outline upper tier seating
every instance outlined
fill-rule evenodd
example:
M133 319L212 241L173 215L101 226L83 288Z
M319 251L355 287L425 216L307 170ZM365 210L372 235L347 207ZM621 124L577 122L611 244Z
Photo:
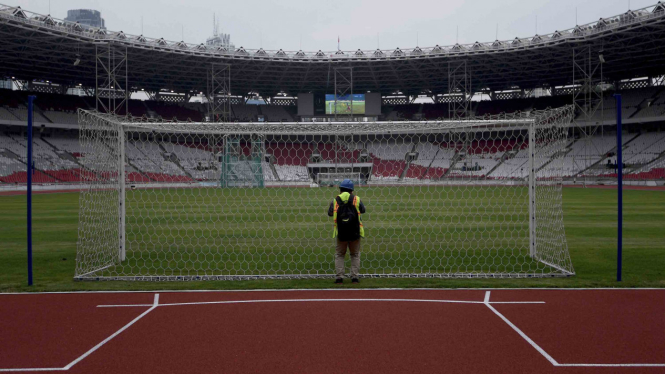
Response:
M419 158L409 164L404 156L415 147L412 143L370 141L362 144L356 144L353 150L327 143L266 143L266 152L274 156L275 169L281 181L304 182L310 181L307 165L314 150L320 152L324 161L356 162L360 149L366 148L370 154L373 167L371 180L396 181L404 174L405 179L414 181L445 177L452 179L479 178L524 180L528 175L528 145L522 140L514 139L502 141L475 141L465 146L464 143L418 143L415 148ZM179 144L163 141L159 143L131 140L125 145L129 163L125 166L128 181L133 183L150 182L191 183L195 180L202 181L219 180L220 166L216 156L206 144L194 143ZM44 139L36 138L33 144L37 171L35 179L36 183L64 183L115 177L109 172L87 169L94 159L107 156L82 147L76 138L55 134ZM605 167L605 159L614 162L614 134L603 136L599 135L575 140L564 157L553 162L538 175L545 178L552 168L563 167L564 176L613 177L613 167ZM665 132L646 132L641 134L627 134L624 148L627 180L661 178L665 158L661 158L665 151ZM0 183L25 183L26 155L27 148L25 138L16 134L0 134ZM263 172L267 182L275 180L270 164L262 160ZM537 157L536 169L552 160ZM515 151L514 157L501 161L507 151ZM250 145L243 144L243 154L250 155Z
M323 161L346 163L357 162L361 148L368 150L374 167L372 178L397 181L402 175L409 180L445 178L503 178L518 179L528 177L528 158L527 145L522 139L507 139L503 141L475 141L466 145L462 143L437 144L426 142L404 143L397 137L382 141L370 140L361 145L298 142L285 137L265 142L265 152L272 155L280 180L305 181L309 178L306 166L315 151L321 154ZM128 178L133 182L185 182L218 180L220 174L219 161L211 149L193 139L178 144L165 141L158 144L131 140L126 147L129 162L126 166ZM109 171L90 170L92 159L102 157L80 146L76 135L47 131L37 136L34 143L35 161L40 180L49 183L75 182L82 179L116 178ZM624 159L629 179L660 178L663 161L654 162L665 152L665 133L657 131L661 124L656 122L647 126L630 125L631 134L624 134ZM561 165L565 177L582 176L594 177L611 176L613 171L606 162L615 163L615 140L613 134L597 135L570 141L569 152L551 166ZM94 108L94 98L65 95L37 93L35 121L74 125L78 122L77 110ZM623 119L665 118L665 88L658 86L623 91ZM166 120L202 121L206 114L206 106L200 103L176 103L130 100L128 106L132 116L161 117ZM572 95L534 98L472 102L471 106L476 115L484 115L558 107L572 102ZM25 170L27 148L25 138L15 127L0 136L0 173L6 177ZM431 120L448 117L448 104L411 104L384 106L385 119L418 119ZM237 104L232 106L232 119L255 122L260 113L269 121L293 120L295 107ZM26 104L28 92L0 90L0 120L13 125L27 118ZM608 91L603 99L604 113L597 113L593 120L614 118L615 100ZM405 157L412 149L419 153L418 159L408 164ZM264 173L269 180L274 178L270 165L264 162ZM514 157L501 162L508 150L516 151ZM250 146L242 145L243 154L249 155ZM549 160L539 159L539 168ZM25 180L18 174L12 181ZM453 165L453 158L460 159ZM643 131L638 137L635 131Z

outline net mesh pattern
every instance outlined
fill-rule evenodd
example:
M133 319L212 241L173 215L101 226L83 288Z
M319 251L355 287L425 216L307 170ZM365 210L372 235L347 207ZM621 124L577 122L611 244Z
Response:
M318 183L350 176L357 180L355 192L368 210L362 217L366 234L361 251L362 277L523 277L568 276L574 274L564 234L562 202L562 170L572 107L454 121L355 123L267 123L227 124L136 121L80 110L80 145L87 156L85 188L80 197L80 219L76 279L179 280L334 277L333 220L325 213L339 191L334 183Z

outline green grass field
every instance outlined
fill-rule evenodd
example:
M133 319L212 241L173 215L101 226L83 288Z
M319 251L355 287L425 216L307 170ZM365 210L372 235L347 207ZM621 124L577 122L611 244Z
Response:
M236 273L259 269L269 272L298 269L297 265L256 265L292 258L301 263L315 263L323 272L331 270L332 249L330 220L325 214L327 203L334 194L334 189L313 188L252 190L232 189L130 191L128 197L128 236L128 261L123 265L142 269L145 263L152 264L147 273L157 273L163 268L197 268L198 264L149 253L150 247L165 248L173 244L183 253L191 254L200 244L232 244L236 251L225 253L217 259L210 257L199 262L216 262ZM522 189L505 189L500 199L487 197L486 189L439 189L411 187L400 189L369 188L358 191L371 213L365 216L369 234L363 256L366 266L387 266L407 269L411 266L430 266L432 270L469 268L487 271L492 266L504 266L473 255L488 249L523 247L525 227ZM658 191L625 191L624 282L616 284L616 191L596 189L564 189L564 214L567 239L576 275L569 278L501 279L363 279L361 287L665 287L665 193ZM0 196L3 214L0 218L0 291L55 291L80 290L308 288L327 288L333 286L330 279L181 282L81 282L73 280L77 239L79 196L76 192L34 196L34 259L35 287L26 287L25 196ZM478 211L479 207L488 207L491 213L470 216L468 226L455 221L456 231L440 230L466 213ZM493 217L486 227L494 227L495 220L501 216L512 217L513 223L503 225L500 233L483 230L483 217ZM465 259L435 261L418 255L424 248L428 256L445 259L459 253L472 253ZM280 206L299 203L298 215L280 215ZM526 257L514 253L512 262L527 264ZM201 217L218 224L201 225L196 222ZM454 251L440 243L447 241L459 246ZM258 236L254 222L266 222ZM246 203L240 213L237 203L240 199ZM405 249L402 245L403 241L416 243ZM294 251L288 249L293 242L300 243ZM415 221L411 229L405 229L406 222ZM501 232L510 232L513 237L500 236ZM177 226L181 230L174 236L172 229ZM231 204L235 209L224 208L224 204ZM196 213L188 213L194 205Z
M352 101L337 101L337 114L351 114L348 110ZM354 101L352 109L353 114L365 114L365 101ZM327 114L335 114L335 101L327 101L326 104Z
M186 189L131 190L127 192L127 254L125 262L117 263L117 234L109 234L108 256L100 256L99 227L117 227L116 222L106 210L103 215L91 215L86 221L96 222L88 237L93 244L89 264L81 273L87 273L110 264L104 272L98 272L93 276L165 276L220 275L240 276L305 274L310 275L333 274L332 221L324 212L338 189L332 188L275 188L255 189L233 188L198 188ZM526 187L454 187L437 186L423 187L405 186L361 188L359 192L368 210L363 219L367 226L367 238L362 245L364 274L502 274L511 273L550 274L558 271L529 257L527 191ZM90 194L90 201L101 201L100 196ZM104 197L105 201L116 201L113 197ZM111 217L105 225L97 223ZM111 206L112 214L118 210Z

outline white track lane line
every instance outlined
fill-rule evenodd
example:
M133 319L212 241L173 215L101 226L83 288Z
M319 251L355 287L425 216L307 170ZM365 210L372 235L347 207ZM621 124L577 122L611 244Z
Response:
M221 301L199 302L175 303L168 303L160 304L159 307L174 306L225 304L262 303L273 303L296 302L418 302L441 303L468 304L487 304L483 301L448 300L423 299L270 299L266 300L239 300ZM99 308L122 307L142 307L151 306L148 304L121 304L119 305L98 305ZM495 302L498 304L546 304L542 301L520 301L518 302Z
M493 307L490 303L490 297L491 291L486 291L484 304L494 313L502 319L506 323L515 331L534 348L544 357L551 363L555 366L559 365L557 361L553 358L544 350L523 332L515 325Z
M66 371L69 369L61 368L18 368L14 369L0 369L0 372L32 372L51 371Z
M118 335L124 331L159 306L159 294L155 294L153 304L147 304L150 308L111 335L64 367L62 368L27 368L5 369L0 369L0 372L26 372L49 371L68 371L72 367L84 359Z
M346 301L373 301L396 302L420 302L443 303L474 304L484 304L494 313L498 316L553 365L559 367L665 367L665 364L639 364L635 363L627 364L560 364L543 349L531 339L515 325L493 307L492 304L546 304L542 301L502 302L490 302L491 291L486 291L484 301L438 300L422 299L302 299L270 300L249 300L229 301L203 302L159 304L159 294L155 294L153 304L100 305L96 307L151 307L110 336L63 368L28 368L0 369L0 372L26 372L57 371L66 371L101 347L149 313L157 307L168 306L199 305L220 304L259 303L276 302L322 302L331 301L335 302Z
M559 364L555 366L562 367L665 367L665 364L642 364L637 363L633 364Z
M105 339L94 347L70 363L66 367L65 365L65 370L68 370L72 367L104 345L138 321L148 314L152 311L159 306L159 294L155 294L153 303L151 307L140 315L127 324L110 336Z
M584 363L580 364L570 363L559 363L543 349L530 338L515 325L493 307L490 304L498 304L490 302L490 297L491 291L486 291L484 304L505 322L524 339L542 355L555 366L560 367L665 367L665 364L655 363L642 364L638 363L622 364L598 364Z

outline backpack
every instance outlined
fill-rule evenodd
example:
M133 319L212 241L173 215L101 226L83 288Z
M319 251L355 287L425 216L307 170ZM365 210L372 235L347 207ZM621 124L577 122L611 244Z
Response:
M354 241L360 239L360 222L357 209L352 203L355 198L352 194L346 204L344 203L339 196L336 199L338 205L337 216L338 240L341 241Z

